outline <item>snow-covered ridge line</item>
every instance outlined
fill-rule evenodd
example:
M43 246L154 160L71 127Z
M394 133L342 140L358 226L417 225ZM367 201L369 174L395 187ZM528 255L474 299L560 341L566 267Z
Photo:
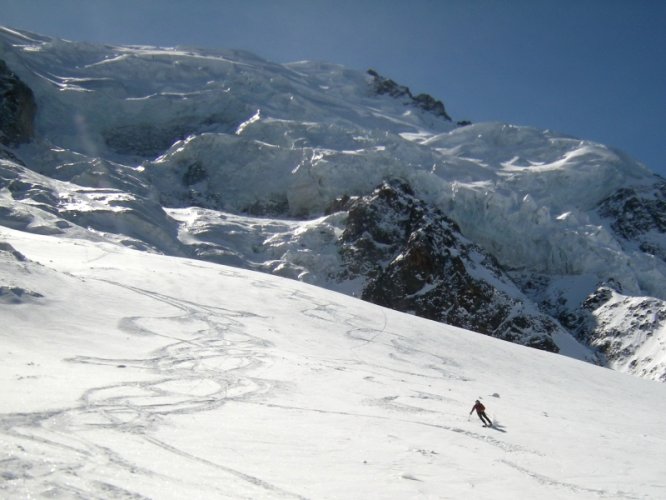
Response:
M635 161L602 145L544 130L498 123L485 123L457 126L440 113L414 105L413 96L397 83L388 90L376 87L390 79L326 63L275 64L244 52L179 48L117 47L69 42L5 29L0 31L0 57L7 65L6 88L17 89L19 81L32 91L35 114L25 113L20 134L1 151L0 223L13 228L63 236L84 234L153 252L186 255L266 271L361 296L374 276L345 274L342 236L349 225L349 198L363 199L388 180L399 179L412 189L416 200L452 219L465 237L493 258L524 299L526 309L550 316L554 331L567 331L569 344L585 343L607 356L609 365L660 380L666 377L664 352L622 350L619 359L600 338L614 334L585 303L608 287L626 297L645 297L656 310L665 310L666 290L666 191L663 180ZM464 264L499 294L502 287L489 279L493 272L469 261ZM31 99L4 98L5 109L27 110ZM663 338L661 318L645 326L657 340ZM430 291L442 268L432 268L424 278ZM400 243L406 245L421 233L417 230ZM400 235L389 228L377 234ZM397 245L381 238L373 243ZM407 254L408 245L393 256ZM444 309L461 307L454 301Z

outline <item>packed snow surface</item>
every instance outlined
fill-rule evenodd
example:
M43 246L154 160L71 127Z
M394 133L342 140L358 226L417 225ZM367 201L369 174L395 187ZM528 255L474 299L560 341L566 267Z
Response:
M3 318L0 417L0 496L7 498L466 498L663 498L666 494L666 402L663 385L392 311L296 281L205 262L145 253L106 243L31 234L0 227L0 311ZM487 429L469 412L478 397L496 426Z

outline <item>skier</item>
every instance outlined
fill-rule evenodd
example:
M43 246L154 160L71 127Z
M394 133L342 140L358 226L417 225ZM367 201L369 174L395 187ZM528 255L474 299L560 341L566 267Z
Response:
M476 400L474 406L470 412L470 416L475 409L479 417L482 421L485 426L492 426L492 422L487 416L485 412L485 406L478 400Z

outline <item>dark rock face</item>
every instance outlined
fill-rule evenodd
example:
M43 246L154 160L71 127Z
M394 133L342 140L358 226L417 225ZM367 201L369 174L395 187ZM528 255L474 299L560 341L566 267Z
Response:
M661 234L666 233L666 182L660 182L643 193L631 188L620 189L613 195L601 202L599 209L599 214L611 220L611 227L616 234L625 240L637 242L642 251L666 261L666 249L657 244L649 238L650 233L656 233Z
M376 93L381 95L385 94L395 98L404 97L404 96L412 98L412 94L409 88L405 86L397 84L396 82L380 75L374 70L370 69L367 73L373 77L373 86Z
M30 141L34 135L34 118L37 110L32 90L15 75L8 67L4 61L0 60L0 144L11 146Z
M605 287L600 287L592 294L588 296L582 305L582 309L589 312L593 311L597 309L609 301L612 297L612 291L610 288L603 286Z
M612 224L613 229L621 236L627 239L632 239L651 230L655 230L661 233L666 232L666 183L662 182L656 185L654 190L649 193L639 193L634 189L629 188L621 189L600 204L600 213L605 216L616 219Z
M446 111L443 103L429 95L424 93L414 96L407 86L397 84L395 81L382 76L375 71L371 69L367 73L373 77L373 89L375 93L382 95L388 95L394 98L406 98L408 103L418 108L450 121L452 120Z
M513 297L498 288L508 289L513 286L493 258L463 237L455 223L438 211L429 207L415 196L410 187L400 181L392 181L384 184L368 196L347 201L349 213L346 228L342 235L341 254L347 270L343 279L351 279L363 275L367 280L361 298L377 304L514 342L553 352L559 351L550 335L560 328L553 319L529 309L518 291ZM488 281L473 275L491 277Z

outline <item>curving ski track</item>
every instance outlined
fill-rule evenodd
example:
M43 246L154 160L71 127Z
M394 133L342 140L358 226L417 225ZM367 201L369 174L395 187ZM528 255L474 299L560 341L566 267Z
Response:
M158 376L148 381L129 382L89 389L81 396L78 405L46 412L5 414L0 416L0 431L6 446L15 448L14 457L0 462L2 483L0 491L3 497L10 498L35 495L42 496L90 499L127 498L146 498L140 494L119 488L100 479L95 467L118 469L120 474L141 474L152 480L167 482L183 480L173 476L166 476L149 467L141 466L109 447L85 438L86 430L97 429L133 434L151 447L212 469L220 476L226 475L245 484L248 497L304 498L299 494L285 490L262 479L222 464L218 464L178 449L151 436L151 432L170 414L188 414L217 409L229 401L244 401L270 392L273 385L271 381L250 377L247 372L261 365L264 349L269 343L248 333L239 318L257 315L249 312L202 305L110 281L105 281L172 306L182 314L158 318L137 316L123 318L119 323L119 328L132 335L154 335L168 338L170 343L145 358L122 359L79 356L68 358L68 362L115 366L119 369L146 370ZM175 322L184 327L195 325L195 330L183 337L168 335L148 325L159 321ZM230 489L212 485L211 496L218 498L227 498ZM62 477L64 471L67 482L53 478Z
M523 456L544 456L539 452L457 426L421 421L414 417L438 412L418 405L418 400L436 397L421 392L405 403L405 398L393 395L363 402L368 408L381 407L385 413L337 411L288 405L265 399L281 382L254 377L252 373L265 364L270 342L249 333L243 319L260 316L252 312L200 304L108 280L100 280L171 306L176 313L166 316L126 316L119 321L118 327L129 335L148 335L164 337L169 342L146 357L129 358L71 357L67 362L109 366L150 373L150 380L139 380L92 388L82 394L77 405L45 412L4 414L0 416L0 433L11 458L0 461L0 493L7 498L34 496L91 499L123 498L132 499L150 498L139 493L119 487L124 476L142 476L147 484L173 484L185 489L190 485L200 487L196 480L178 472L161 470L113 446L113 435L132 436L136 447L148 454L160 452L197 468L207 470L218 479L207 486L210 498L306 498L297 492L288 490L260 477L181 449L156 437L156 431L170 415L192 414L218 409L229 402L263 406L289 412L328 414L356 419L406 423L464 436L482 445ZM310 358L313 363L338 370L355 369L364 374L366 379L398 380L406 376L430 379L468 380L456 373L454 360L416 349L405 335L388 330L385 317L378 329L367 328L367 318L356 317L335 304L321 303L302 292L293 292L291 298L299 303L300 315L346 325L346 337L357 343L350 350L354 359ZM433 359L420 373L363 360L363 348L373 343L384 345L395 359L417 355L422 359ZM595 497L607 497L610 493L561 482L506 459L495 463L532 478L539 483ZM109 436L102 444L89 435L93 431L105 430ZM264 281L252 284L261 287L270 286ZM112 470L114 481L104 480ZM616 491L617 498L631 498ZM420 480L406 473L405 479ZM183 332L177 336L165 332Z

